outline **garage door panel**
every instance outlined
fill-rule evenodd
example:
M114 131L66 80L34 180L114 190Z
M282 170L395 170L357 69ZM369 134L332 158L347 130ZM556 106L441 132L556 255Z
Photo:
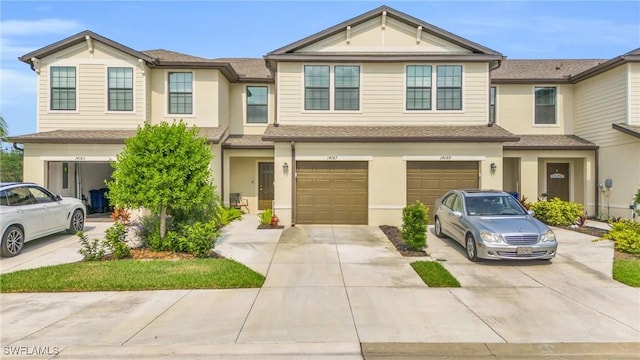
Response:
M327 224L366 224L368 219L368 162L312 162L302 161L296 163L297 169L296 214L297 222L302 224L306 223Z
M430 208L429 215L433 220L433 213L432 209L436 199L443 195L447 191L452 189L467 188L479 188L478 169L478 162L468 161L463 161L459 162L455 161L446 162L434 161L415 161L413 162L407 162L407 204L414 203L417 199Z

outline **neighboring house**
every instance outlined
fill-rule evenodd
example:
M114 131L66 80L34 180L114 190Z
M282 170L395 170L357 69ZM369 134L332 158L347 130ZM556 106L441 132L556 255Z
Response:
M628 201L640 183L640 66L635 52L607 62L590 60L504 60L504 55L388 7L383 6L267 54L263 59L206 59L164 50L136 51L88 30L20 57L38 73L38 133L11 138L25 145L25 180L41 183L62 194L80 197L102 187L111 174L110 163L123 148L124 142L141 124L181 119L200 128L209 141L214 157L211 167L216 188L227 204L232 193L241 193L251 212L273 207L283 224L400 224L402 207L419 199L431 208L436 198L451 188L505 189L535 200L543 193L583 203L591 215L603 210L602 204L609 204L610 216L628 215ZM602 193L597 188L607 178L614 180L611 189Z

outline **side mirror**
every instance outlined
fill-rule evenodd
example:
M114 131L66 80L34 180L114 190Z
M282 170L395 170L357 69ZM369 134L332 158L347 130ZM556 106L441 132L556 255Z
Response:
M63 200L61 196L62 195L55 195L56 202L57 201L61 201Z
M458 218L462 217L462 213L458 211L454 211L453 210L452 215Z
M532 210L527 210L527 213L532 216L534 216L535 212Z

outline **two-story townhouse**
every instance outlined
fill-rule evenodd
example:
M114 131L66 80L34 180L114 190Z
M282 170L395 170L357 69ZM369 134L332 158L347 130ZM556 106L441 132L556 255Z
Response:
M84 32L21 57L39 73L38 133L12 138L25 144L25 180L35 181L74 196L86 195L88 190L102 186L111 173L107 161L113 159L140 124L181 119L200 128L211 144L214 157L211 167L217 190L227 205L233 194L242 194L251 212L272 207L285 225L312 223L353 224L399 224L403 206L418 199L431 208L436 198L451 188L503 188L535 200L543 193L583 203L590 215L596 213L603 196L597 185L604 183L605 154L619 158L609 167L613 173L620 165L632 172L627 180L612 176L611 200L618 188L625 194L640 183L638 156L638 104L640 95L636 52L608 62L600 60L507 60L499 53L393 9L383 6L276 50L259 59L206 59L164 50L137 51L90 32ZM616 133L609 152L600 150L601 140L590 131L608 105L623 103L626 116L605 119L606 129ZM612 91L599 78L618 85L619 72L626 74L624 90ZM593 106L595 92L607 106ZM628 93L621 102L615 94ZM621 143L624 157L615 151Z
M90 199L90 191L104 188L112 173L110 163L123 148L125 139L134 136L138 126L182 119L189 125L196 125L211 145L214 186L223 190L223 176L217 172L222 170L223 150L222 143L233 130L235 140L243 141L246 134L260 133L273 116L273 83L271 75L264 65L255 66L260 60L235 59L232 64L228 61L211 60L165 50L137 51L89 31L85 31L20 57L38 74L38 104L37 133L13 138L24 145L24 179L44 184L62 195ZM244 149L248 146L245 140L237 146ZM255 96L247 96L253 89ZM237 145L229 141L231 149ZM247 101L258 105L245 105Z

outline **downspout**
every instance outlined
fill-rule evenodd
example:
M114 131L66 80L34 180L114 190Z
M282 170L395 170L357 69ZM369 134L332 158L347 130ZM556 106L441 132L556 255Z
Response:
M594 186L595 190L595 219L599 218L599 193L600 189L599 184L599 150L597 147L594 151L595 157L595 182Z
M291 213L292 219L291 226L295 226L296 222L296 207L297 175L295 155L295 142L291 140L291 162L292 162L291 166L292 172L291 170L292 194L292 199L291 203L292 205L291 210L292 208L292 215Z
M501 60L500 61L499 59L493 67L490 65L488 76L489 76L489 87L488 92L490 98L491 96L491 89L492 85L491 76L491 72L497 69L501 66ZM489 116L488 123L488 127L492 127L495 123L496 112L497 110L498 109L494 108L494 117ZM490 106L491 99L489 99L489 100L489 108L491 105ZM496 102L497 104L497 100L496 98ZM497 98L497 93L496 95ZM497 88L496 91L497 92Z
M221 144L221 169L220 174L221 178L220 187L220 194L222 201L222 205L224 206L227 204L225 203L224 188L225 181L224 174L224 148Z

